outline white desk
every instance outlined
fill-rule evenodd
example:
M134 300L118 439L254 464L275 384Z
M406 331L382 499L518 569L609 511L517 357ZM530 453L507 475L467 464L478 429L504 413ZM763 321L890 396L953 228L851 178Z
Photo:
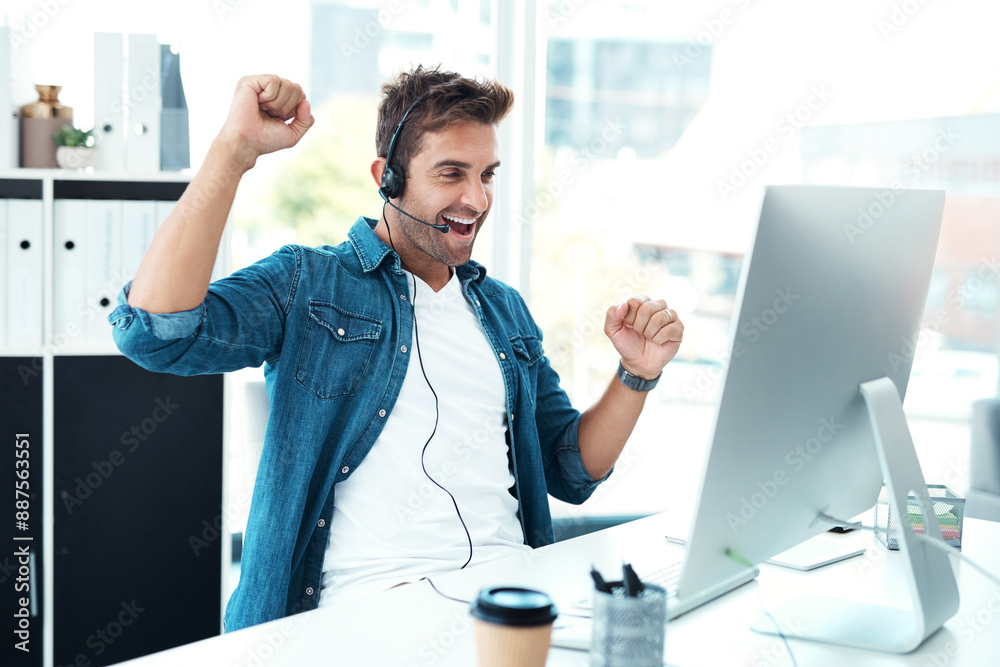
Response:
M423 582L180 647L126 663L133 667L228 665L247 667L295 667L323 665L378 667L474 666L474 639L468 606L442 598ZM869 545L867 554L807 573L764 565L757 583L748 584L668 624L665 655L668 663L680 667L703 665L775 666L792 664L780 639L751 633L747 626L762 614L761 599L769 610L804 592L905 606L906 582L891 565L900 560L898 552L888 552L868 533L843 536ZM610 576L626 559L639 570L650 569L674 547L661 537L683 523L658 515L434 579L443 594L469 600L484 586L515 584L549 592L563 609L590 586L589 571L592 563ZM960 612L912 654L898 656L790 640L798 665L849 665L853 667L911 665L951 667L995 665L1000 659L1000 588L964 565L958 569L962 600ZM1000 575L1000 524L969 519L965 523L964 550L968 556ZM585 652L552 648L547 666L588 666L590 657Z

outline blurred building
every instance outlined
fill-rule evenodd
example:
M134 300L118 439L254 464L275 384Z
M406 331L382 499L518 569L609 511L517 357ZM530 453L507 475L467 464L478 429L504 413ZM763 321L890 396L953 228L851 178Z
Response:
M311 97L318 105L334 95L375 95L384 79L418 64L430 67L441 64L467 75L480 75L489 72L494 42L491 20L492 0L415 0L392 3L376 0L313 0L311 4Z
M545 141L548 146L584 149L613 119L627 119L620 142L633 150L639 158L659 158L671 149L708 99L711 62L710 46L699 50L699 58L690 58L691 45L687 42L620 38L591 38L579 36L562 36L549 40L547 45L545 105Z
M941 329L943 348L992 352L998 347L998 282L1000 246L1000 113L987 114L802 128L801 145L804 183L830 183L887 188L886 201L900 188L940 188L947 192L943 224L929 296L925 326L933 319L938 322L924 328ZM859 210L859 225L868 224Z

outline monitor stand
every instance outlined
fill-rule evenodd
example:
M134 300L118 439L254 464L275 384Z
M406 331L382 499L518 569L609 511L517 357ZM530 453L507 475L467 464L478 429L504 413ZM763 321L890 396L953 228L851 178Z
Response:
M866 402L889 497L891 512L898 520L898 539L903 562L893 564L905 568L911 600L911 609L901 609L833 598L803 597L789 602L771 614L786 636L891 653L910 653L958 611L959 593L948 554L916 538L909 521L908 494L918 499L923 515L926 534L940 540L942 536L905 419L898 391L891 379L884 377L859 385ZM762 617L751 626L754 631L765 634L778 635L770 618Z

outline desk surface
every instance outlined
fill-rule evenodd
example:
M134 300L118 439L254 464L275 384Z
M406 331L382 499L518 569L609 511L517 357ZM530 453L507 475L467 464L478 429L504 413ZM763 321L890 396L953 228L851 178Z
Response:
M274 667L335 664L341 666L474 666L474 637L467 605L443 598L424 581L162 652L123 664L133 667L151 667L205 664ZM763 612L805 593L907 607L907 583L895 563L901 563L900 553L886 551L869 533L841 536L868 545L866 554L807 573L763 564L760 578L667 624L666 663L679 667L702 665L742 665L775 667L792 664L780 638L754 634L748 627ZM588 589L591 564L610 573L628 560L640 571L654 569L677 548L662 537L683 524L665 513L433 579L441 593L470 601L482 587L507 584L536 588L550 593L564 611ZM954 559L963 601L957 614L914 653L900 656L790 640L798 665L849 665L856 667L895 665L983 666L997 663L1000 647L1000 588ZM1000 524L966 519L963 549L969 557L1000 575ZM552 647L547 666L588 666L590 657L584 652Z

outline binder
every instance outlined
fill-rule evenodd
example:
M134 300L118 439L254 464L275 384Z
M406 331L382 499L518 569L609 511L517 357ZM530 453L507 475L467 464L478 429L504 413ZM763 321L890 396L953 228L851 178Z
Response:
M114 347L112 331L107 318L116 306L117 295L124 283L122 268L122 202L117 200L89 200L87 204L88 212L86 274L85 340L88 346Z
M161 77L160 46L154 35L130 34L128 38L128 116L129 130L125 143L125 169L131 173L142 172L157 172L160 168L160 145Z
M0 286L0 321L0 349L7 349L7 309L6 305L7 297L7 291L6 287L8 279L7 264L8 264L7 255L7 213L8 205L6 199L0 199Z
M76 199L56 199L54 203L53 294L53 341L59 346L80 346L85 340L84 330L87 287L85 280L86 275L88 238L87 232L88 220L88 201Z
M11 58L10 26L0 26L0 169L12 169L18 167L18 134L16 113L17 105L14 99L13 82L13 64Z
M123 35L119 33L95 33L94 52L94 136L97 149L95 153L95 169L105 171L123 171L125 167L125 145L127 129L125 125L126 95L125 97L124 44Z
M7 249L6 303L7 309L7 344L11 347L27 349L41 348L42 342L42 290L43 268L42 251L43 209L41 200L9 199L7 203L7 228L8 232Z
M123 283L133 279L157 229L157 202L151 201L123 201L122 206L122 277Z

